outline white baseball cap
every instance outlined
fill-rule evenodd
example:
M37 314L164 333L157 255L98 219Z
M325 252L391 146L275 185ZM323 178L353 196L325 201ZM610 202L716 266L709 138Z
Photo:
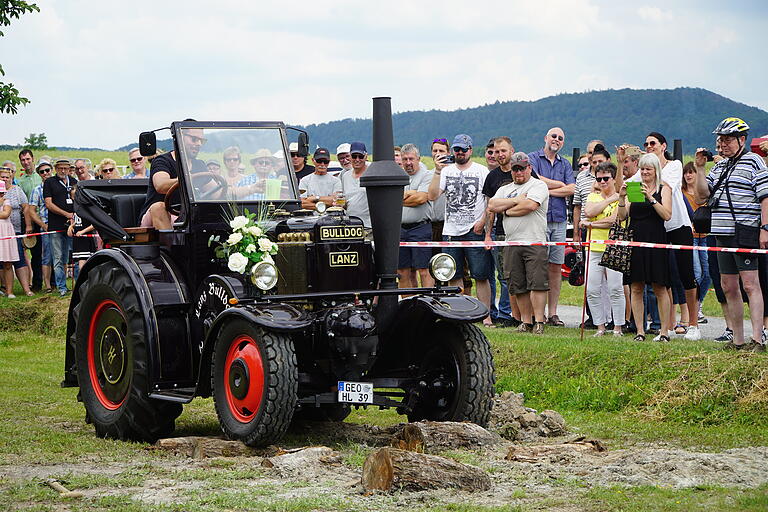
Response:
M336 153L337 155L343 153L349 153L352 146L348 143L341 143L336 149Z

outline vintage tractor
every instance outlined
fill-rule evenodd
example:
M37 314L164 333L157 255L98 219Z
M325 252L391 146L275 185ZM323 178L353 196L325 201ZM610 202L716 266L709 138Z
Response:
M63 387L79 387L78 396L98 436L151 442L174 431L175 420L192 398L212 396L223 433L251 445L266 445L279 439L294 418L337 421L346 418L352 406L394 407L411 421L426 419L488 423L494 389L494 368L489 342L473 323L488 315L486 306L446 285L455 271L455 261L441 253L431 260L436 287L397 290L396 275L404 173L393 161L390 98L375 98L374 103L374 160L363 176L371 212L374 244L361 220L336 207L319 215L302 209L283 124L275 122L173 122L170 127L178 171L178 191L166 194L165 208L177 214L170 230L136 227L147 193L148 180L95 180L78 183L75 200L77 213L96 228L105 245L86 262L74 288L69 310ZM279 249L272 262L264 261L245 274L232 271L211 242L229 237L231 212L246 210L263 213L263 229ZM250 161L270 169L229 167L220 175L206 171L202 160L235 154L246 164ZM139 140L142 155L156 154L155 133L146 131ZM299 133L299 152L307 154L307 134Z

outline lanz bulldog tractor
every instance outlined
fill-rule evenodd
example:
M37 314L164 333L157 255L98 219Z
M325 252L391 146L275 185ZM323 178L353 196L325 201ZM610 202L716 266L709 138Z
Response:
M430 270L437 284L434 288L397 289L396 276L403 189L409 178L394 162L389 98L374 98L374 160L362 177L370 206L374 244L360 219L335 206L320 214L302 210L296 179L290 161L285 126L277 122L173 122L170 127L178 171L178 188L167 192L165 206L175 216L170 230L137 227L149 180L95 180L78 183L75 211L98 231L105 245L87 261L74 287L68 315L64 387L79 387L78 396L98 436L151 442L172 433L183 406L195 397L213 397L222 430L229 437L255 446L273 443L285 432L294 418L342 421L354 406L394 407L410 421L433 420L471 421L483 425L488 423L494 390L494 367L488 340L474 324L488 314L486 306L446 285L455 272L455 262L446 253L433 256ZM244 271L233 271L215 243L232 237L232 211L261 212L261 230L278 251ZM142 155L156 154L155 132L145 132L140 139ZM207 170L202 158L224 160L226 170L220 174ZM299 133L299 152L306 155L308 144L306 133Z

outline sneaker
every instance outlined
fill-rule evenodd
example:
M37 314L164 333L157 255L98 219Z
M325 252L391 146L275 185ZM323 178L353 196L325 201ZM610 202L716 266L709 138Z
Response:
M521 323L521 321L513 317L509 319L503 319L500 321L502 326L505 327L517 328Z
M69 290L61 290L60 289L59 294L60 297L64 297L68 295L69 294Z
M706 324L708 323L708 319L704 316L701 314L700 313L697 319L697 323L702 324Z
M605 335L606 333L606 331L604 330L599 330L591 336L596 337L600 337Z
M765 326L762 330L761 335L761 343L765 345L768 340L768 329L765 328Z
M686 333L684 336L685 339L691 341L696 341L701 340L702 337L700 329L696 326L689 326Z
M17 297L13 294L9 294L8 293L7 298L12 299L16 298Z
M544 326L545 326L544 322L535 322L532 330L534 335L543 335L544 333Z
M560 327L565 326L564 322L560 320L558 315L552 315L547 319L546 324L547 325L551 326Z
M521 322L519 326L517 328L517 332L522 333L528 333L533 331L533 324L529 324L524 322Z
M730 328L726 328L723 334L720 336L714 339L714 341L719 342L732 342L733 338L733 332Z

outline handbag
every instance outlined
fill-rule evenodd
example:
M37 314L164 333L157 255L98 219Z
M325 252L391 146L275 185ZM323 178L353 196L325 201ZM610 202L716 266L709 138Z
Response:
M599 265L624 274L629 273L632 248L630 246L616 245L606 245L606 247ZM624 241L633 241L633 233L626 220L624 226L617 220L611 227L609 231L609 240Z
M719 178L717 183L713 188L706 204L701 206L696 210L695 210L691 219L694 230L699 234L711 233L712 208L717 202L714 196L716 192L728 175L732 167L730 166L724 169Z

